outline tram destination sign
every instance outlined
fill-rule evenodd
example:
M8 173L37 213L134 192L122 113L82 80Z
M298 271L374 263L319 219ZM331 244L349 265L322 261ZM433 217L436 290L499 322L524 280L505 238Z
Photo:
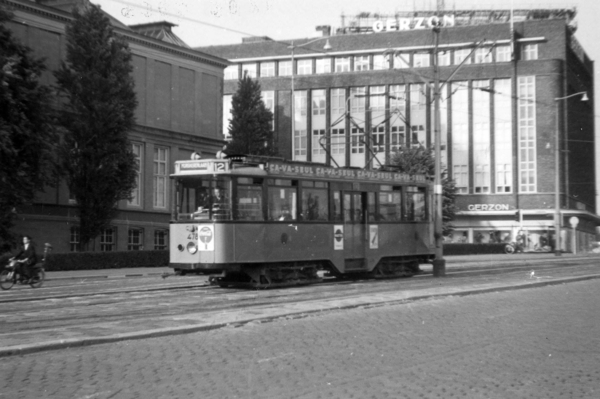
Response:
M371 170L336 168L324 166L310 165L298 165L274 162L269 162L266 169L269 175L277 175L289 177L328 178L344 180L366 180L396 182L427 182L426 175L412 175L401 173Z
M229 166L228 161L224 160L214 161L216 160L196 160L192 161L180 161L176 162L176 174L189 174L206 173L210 173L225 172L229 170Z

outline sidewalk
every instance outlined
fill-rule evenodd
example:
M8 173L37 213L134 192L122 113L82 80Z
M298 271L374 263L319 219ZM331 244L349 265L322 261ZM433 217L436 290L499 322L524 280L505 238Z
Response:
M575 258L597 258L600 265L600 254L595 253L577 254L566 253L561 256L557 256L553 253L521 253L512 255L502 254L464 255L453 255L445 257L447 271L463 267L488 267L505 266L529 264L535 264L560 261ZM166 274L174 274L173 269L168 267L155 267L151 268L129 268L90 270L67 271L46 271L46 280L81 279L92 279L115 278L137 277L160 276ZM424 265L420 268L428 272L429 269L427 265Z
M464 295L520 289L600 278L600 273L591 276L573 277L550 280L533 280L520 277L461 285L443 284L443 279L429 286L411 290L391 292L359 294L353 297L256 306L249 310L232 309L208 312L188 313L184 315L167 315L124 321L110 321L45 330L28 330L11 333L0 334L0 357L28 354L43 351L136 339L140 339L198 332L255 322L259 323L284 317L304 317L314 313L366 307L384 306L450 295ZM558 258L553 254L519 254L517 255L497 255L451 256L447 257L447 272L458 271L463 267L497 267L528 264L535 265L586 258L597 260L600 266L600 254L564 255ZM151 268L135 269L118 269L65 272L48 272L49 279L69 279L114 278L152 275L173 272L167 268ZM422 265L422 270L431 271L431 265Z

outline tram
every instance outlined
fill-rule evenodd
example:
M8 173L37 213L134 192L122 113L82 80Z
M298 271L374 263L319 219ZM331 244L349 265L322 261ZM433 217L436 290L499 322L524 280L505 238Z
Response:
M321 164L291 161L268 157L240 156L221 159L200 159L175 162L175 172L171 177L175 183L175 197L170 232L170 267L181 273L221 273L211 280L222 287L264 288L314 283L320 281L321 269L332 275L364 274L382 278L411 276L418 272L419 264L434 258L434 242L432 216L433 184L423 175L408 175L391 171L331 167Z

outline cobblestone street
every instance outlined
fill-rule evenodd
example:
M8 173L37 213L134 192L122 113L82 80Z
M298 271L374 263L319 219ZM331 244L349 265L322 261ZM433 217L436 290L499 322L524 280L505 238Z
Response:
M583 282L523 290L421 301L407 304L331 312L299 318L284 318L266 323L256 323L193 334L123 342L4 358L0 367L3 377L0 398L361 398L594 398L600 397L600 311L597 306L600 300L600 281Z

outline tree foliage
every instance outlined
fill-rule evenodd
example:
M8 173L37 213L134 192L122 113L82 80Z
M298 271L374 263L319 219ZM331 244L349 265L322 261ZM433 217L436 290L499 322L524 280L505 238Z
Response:
M10 13L0 7L0 245L15 242L11 230L19 207L26 203L33 201L36 193L55 180L53 157L56 138L50 105L51 93L49 88L40 84L39 79L45 68L43 61L32 56L30 49L19 42L5 24L12 18Z
M273 141L273 133L271 127L273 116L272 112L266 107L262 99L261 88L259 83L245 74L238 82L238 91L233 95L232 102L232 108L231 112L232 116L229 127L229 132L231 136L231 141L227 146L227 152L231 154L264 155L274 155L276 152Z
M134 111L137 105L132 74L131 55L128 45L123 39L115 35L108 19L97 6L91 5L80 12L77 8L73 13L74 19L67 26L66 32L67 46L66 60L55 74L57 79L59 92L65 99L65 109L61 116L61 124L65 129L65 134L62 159L69 189L77 204L80 222L80 241L83 248L104 229L108 227L115 215L117 202L129 198L136 183L136 161L127 135L135 123Z
M410 174L422 174L430 176L434 176L435 170L435 159L433 151L422 146L417 147L403 148L392 155L391 163L398 168L399 172ZM455 203L456 193L456 185L454 180L450 179L446 171L442 171L442 223L443 235L448 235L453 229L451 222L454 218L456 211Z

